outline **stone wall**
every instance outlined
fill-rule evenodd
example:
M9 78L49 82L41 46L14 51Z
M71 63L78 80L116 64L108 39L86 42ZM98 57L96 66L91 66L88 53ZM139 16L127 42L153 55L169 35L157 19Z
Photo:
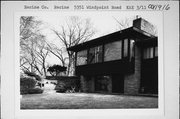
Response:
M137 46L135 46L135 70L133 74L127 74L125 75L124 86L124 93L127 94L138 94L139 92L140 85L141 75L141 49Z

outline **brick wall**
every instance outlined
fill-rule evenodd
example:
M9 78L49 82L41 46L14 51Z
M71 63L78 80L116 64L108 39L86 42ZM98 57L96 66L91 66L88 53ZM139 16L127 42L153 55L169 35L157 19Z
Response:
M87 86L87 80L85 76L81 75L80 78L80 90L83 92L87 92L88 90L88 86L87 88L88 84Z
M135 70L133 74L129 74L125 75L124 88L124 93L127 94L138 94L139 92L140 85L141 73L141 49L139 47L135 46Z
M81 91L84 92L94 92L95 90L95 81L94 83L95 79L94 77L88 77L81 75L80 78Z
M107 88L108 88L108 93L112 93L112 78L113 77L109 76L109 80Z
M92 77L87 81L88 88L88 92L94 92L95 90L95 79L96 78Z

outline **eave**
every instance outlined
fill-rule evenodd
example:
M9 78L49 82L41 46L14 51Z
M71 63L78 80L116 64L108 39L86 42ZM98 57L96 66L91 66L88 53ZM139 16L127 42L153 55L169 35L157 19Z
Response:
M152 35L135 27L129 27L129 28L119 31L103 36L99 37L83 43L67 48L67 50L76 52L81 50L93 47L107 43L119 40L122 40L126 38L131 38L135 40L140 40L147 39L155 37L155 36Z

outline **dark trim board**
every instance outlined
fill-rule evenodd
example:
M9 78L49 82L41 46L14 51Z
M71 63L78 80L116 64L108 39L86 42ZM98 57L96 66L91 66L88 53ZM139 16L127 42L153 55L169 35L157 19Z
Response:
M102 74L107 75L112 74L116 73L114 74L119 74L119 72L125 73L129 73L134 72L134 61L133 59L130 63L129 60L128 61L126 57L125 59L113 61L106 62L100 63L88 64L86 65L76 66L76 75L104 75Z

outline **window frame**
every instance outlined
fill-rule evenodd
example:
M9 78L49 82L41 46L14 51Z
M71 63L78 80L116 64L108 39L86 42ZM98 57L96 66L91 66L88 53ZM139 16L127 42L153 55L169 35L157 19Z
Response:
M87 65L88 64L87 59L88 61L88 49L83 49L85 50L81 50L76 52L76 56L74 57L76 57L75 66L77 66ZM85 64L81 64L79 65L78 62L78 52L84 52L82 51L86 51L86 63Z
M104 56L103 58L103 51L104 53L103 49L103 45L98 45L90 48L88 48L88 51L87 64L90 64L101 63L105 60L103 60ZM94 49L93 53L95 57L94 58L94 62L89 62L90 54L90 50L93 49ZM96 50L98 49L101 48L101 57L102 59L97 61L97 56L98 56ZM98 57L98 58L99 58L100 57Z
M119 40L115 41L104 44L104 51L103 58L104 56L104 62L115 61L115 60L119 60L123 59L123 53L122 55L123 50L122 52L123 48L123 41L122 40ZM119 55L120 53L120 58L116 59L106 60L105 57L106 47L105 46L107 45L109 45L116 42L120 42L121 44L120 51Z
M142 55L143 55L142 58L143 60L146 60L146 59L152 59L158 57L158 46L149 46L149 47L145 47L143 48L143 52L142 52L143 53ZM148 52L149 53L149 56L147 56L145 57L145 50L148 50L146 53ZM156 56L156 51L155 50L156 50L156 47L157 47L157 56ZM152 49L152 52L151 52ZM151 57L152 54L152 57ZM149 50L148 49L149 49Z

